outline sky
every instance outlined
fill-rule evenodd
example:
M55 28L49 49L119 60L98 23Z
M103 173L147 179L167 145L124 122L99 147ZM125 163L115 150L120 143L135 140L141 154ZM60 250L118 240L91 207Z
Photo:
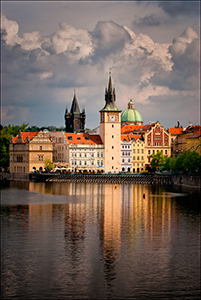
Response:
M127 108L129 100L133 100L135 109L139 111L142 116L144 124L159 121L166 129L177 125L177 120L184 128L191 124L200 124L200 1L75 1L1 1L1 123L4 127L9 124L20 125L27 123L31 126L65 126L64 114L66 107L70 110L75 90L80 109L85 108L86 114L86 128L94 129L99 125L99 111L104 107L105 99L105 88L108 84L110 70L116 93L116 106L123 111Z

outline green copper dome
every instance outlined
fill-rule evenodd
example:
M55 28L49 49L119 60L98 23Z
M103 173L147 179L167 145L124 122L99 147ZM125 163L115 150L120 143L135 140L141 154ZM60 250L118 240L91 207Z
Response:
M134 104L131 99L128 104L128 109L125 110L121 115L121 122L143 122L141 114L135 109L134 108Z

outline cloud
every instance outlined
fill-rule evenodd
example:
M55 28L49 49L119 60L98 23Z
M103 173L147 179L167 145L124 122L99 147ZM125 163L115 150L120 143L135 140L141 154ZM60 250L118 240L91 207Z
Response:
M134 19L133 24L138 26L140 27L155 26L159 26L161 24L161 20L159 19L157 15L152 13L152 14L144 16L146 17L141 17L135 16L135 21Z
M199 14L200 9L199 6L199 1L160 1L158 4L158 6L162 8L166 13L172 17L179 16L177 15L182 15L186 16L189 15L193 15L198 16Z
M53 74L52 72L45 72L38 74L38 75L40 79L43 79L50 78L54 75Z
M150 118L149 108L154 117L158 113L158 121L165 110L168 116L165 103L169 99L177 99L182 106L182 97L192 99L193 104L197 102L198 96L199 41L197 33L190 27L186 29L184 33L174 38L172 43L156 43L149 35L142 33L137 34L126 26L122 26L112 21L99 21L91 32L81 28L76 28L66 23L61 23L58 29L49 36L43 36L41 32L35 31L18 36L19 27L17 23L4 17L3 23L2 48L2 104L4 108L4 122L31 122L40 126L52 124L59 126L65 125L63 116L66 105L70 108L75 87L80 106L85 105L87 116L87 126L91 128L98 126L99 111L104 105L104 89L108 82L108 72L112 67L112 80L116 87L117 101L117 106L123 110L127 108L128 101L131 97L142 115L145 122ZM154 112L154 105L158 105L160 97L162 102ZM19 107L16 111L13 107ZM24 107L24 115L21 114Z
M157 74L156 72L150 80L152 84L167 86L173 90L184 90L188 91L195 90L198 94L199 84L199 75L200 61L199 63L200 55L200 42L197 34L192 28L188 27L179 37L174 37L172 45L168 48L171 55L171 60L173 63L172 70L169 72L165 72L161 69Z

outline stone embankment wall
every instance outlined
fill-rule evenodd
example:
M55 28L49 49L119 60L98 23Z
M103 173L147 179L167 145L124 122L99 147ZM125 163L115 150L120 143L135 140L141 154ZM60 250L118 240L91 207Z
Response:
M0 180L29 180L29 174L23 173L7 173L3 172L1 173L0 174Z
M147 175L139 174L128 174L124 175L116 174L59 174L48 174L46 173L40 174L10 173L0 173L0 180L29 180L41 182L88 182L111 183L125 183L148 184L171 184L191 187L194 188L201 188L201 176L198 174L189 175L189 174L174 174L169 175L159 174L145 174Z
M195 174L189 175L191 174L173 174L175 175L171 175L173 184L186 186L198 188L201 188L201 178L200 174Z

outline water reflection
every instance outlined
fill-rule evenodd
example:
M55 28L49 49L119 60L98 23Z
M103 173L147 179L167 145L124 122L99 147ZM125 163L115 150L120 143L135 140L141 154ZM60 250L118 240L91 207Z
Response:
M186 199L188 194L175 191L168 188L158 188L154 186L123 184L115 186L111 184L57 183L10 182L9 188L1 190L3 200L1 208L2 222L2 283L3 299L14 297L18 299L68 299L73 297L94 299L117 298L168 298L176 296L184 298L185 293L196 299L199 293L199 235L200 215L198 210L187 209L178 203L177 199Z

